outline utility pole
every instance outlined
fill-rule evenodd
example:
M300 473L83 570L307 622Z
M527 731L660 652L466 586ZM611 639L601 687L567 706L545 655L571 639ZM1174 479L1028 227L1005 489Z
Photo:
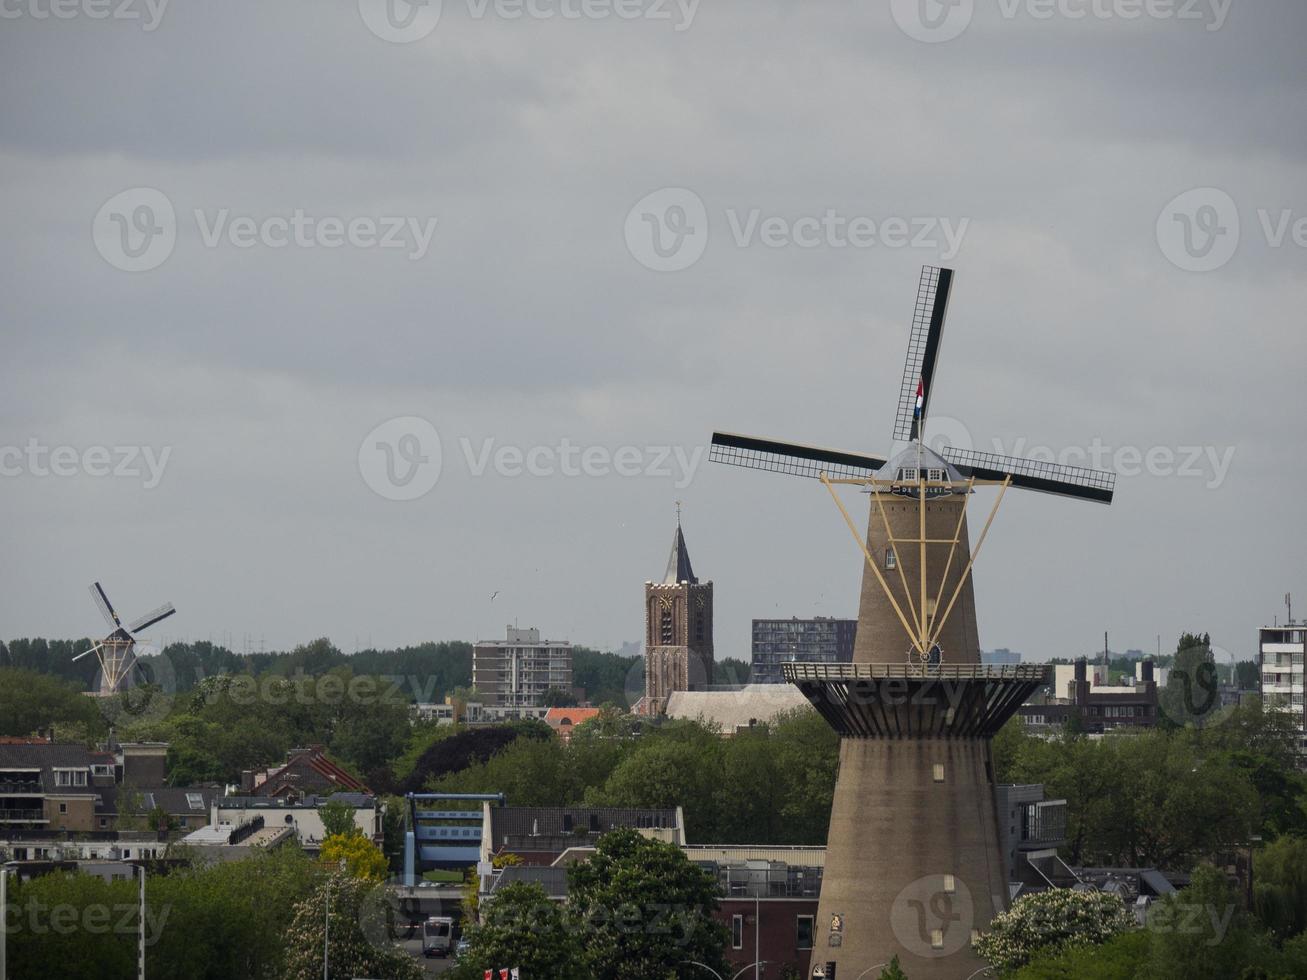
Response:
M6 957L7 933L7 881L8 869L0 866L0 980L6 980L7 976Z
M758 980L760 968L760 954L759 950L760 944L761 919L760 914L760 896L755 893L755 980ZM679 518L679 502L678 504L678 520Z
M328 879L325 886L326 890L326 913L324 923L324 953L323 980L329 980L329 940L331 885L330 879Z
M146 893L145 889L146 875L146 869L143 862L140 867L139 914L140 921L138 955L138 980L145 980L146 972L146 940L145 936L146 924Z

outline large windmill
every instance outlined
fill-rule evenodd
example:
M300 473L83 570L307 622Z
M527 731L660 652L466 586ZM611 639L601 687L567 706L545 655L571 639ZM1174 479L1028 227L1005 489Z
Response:
M112 630L110 634L87 650L72 659L76 661L95 653L101 668L101 675L98 695L105 696L117 693L128 678L136 662L136 635L158 622L174 614L176 610L171 603L167 603L124 626L99 582L95 582L90 588L91 595Z
M866 559L853 664L784 664L783 669L841 736L840 767L833 803L811 975L851 977L898 956L913 980L964 977L984 965L970 952L970 935L1007 907L1008 889L997 825L990 738L1045 678L1044 666L981 667L971 572L1004 495L1012 487L1110 504L1116 477L1109 473L953 447L931 448L925 438L929 405L954 276L952 270L927 266L921 275L894 427L898 447L889 458L714 432L710 457L715 462L818 479L828 488ZM974 552L970 546L966 509L977 487L999 488ZM859 486L871 496L867 531L862 534L835 490L840 485Z

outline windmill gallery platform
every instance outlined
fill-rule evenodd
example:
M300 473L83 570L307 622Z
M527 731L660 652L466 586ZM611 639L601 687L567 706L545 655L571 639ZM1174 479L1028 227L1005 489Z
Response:
M963 980L986 969L972 949L972 938L1009 904L997 817L991 737L1047 677L1041 666L982 667L971 573L999 506L1010 487L1109 504L1116 484L1113 474L945 446L937 451L925 443L926 413L953 281L952 270L927 267L921 277L893 435L902 448L885 458L724 433L713 434L712 461L821 480L865 557L856 642L852 664L784 664L782 670L840 736L840 755L809 977L852 980L873 974L896 956L912 980ZM981 487L997 488L996 496L973 552L966 507ZM836 490L854 485L870 496L870 511L865 532L858 528Z

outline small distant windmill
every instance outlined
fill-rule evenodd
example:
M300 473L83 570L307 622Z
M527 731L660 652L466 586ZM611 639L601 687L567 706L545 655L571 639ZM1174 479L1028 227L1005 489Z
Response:
M94 653L100 663L101 677L98 693L102 697L117 693L129 675L136 662L136 635L158 622L174 614L176 610L171 603L167 603L124 626L98 581L90 587L91 594L106 620L113 630L109 635L86 651L73 658L74 662Z

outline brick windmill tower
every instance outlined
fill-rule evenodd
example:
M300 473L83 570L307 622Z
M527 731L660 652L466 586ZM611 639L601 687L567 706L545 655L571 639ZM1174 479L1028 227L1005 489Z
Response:
M926 267L921 276L894 432L899 449L888 459L715 432L711 457L716 462L819 479L831 493L865 558L855 653L852 664L783 664L786 679L796 684L841 737L839 773L834 795L810 976L851 980L870 975L896 955L912 980L963 980L986 965L971 950L971 938L1007 906L1008 886L999 836L990 743L993 735L1047 676L1044 666L982 667L971 572L1004 495L1010 486L1110 504L1116 478L1108 473L946 447L937 452L924 442L927 408L953 281L952 270ZM966 510L977 487L998 488L974 552L971 547ZM871 497L866 534L860 532L835 488L856 485Z

